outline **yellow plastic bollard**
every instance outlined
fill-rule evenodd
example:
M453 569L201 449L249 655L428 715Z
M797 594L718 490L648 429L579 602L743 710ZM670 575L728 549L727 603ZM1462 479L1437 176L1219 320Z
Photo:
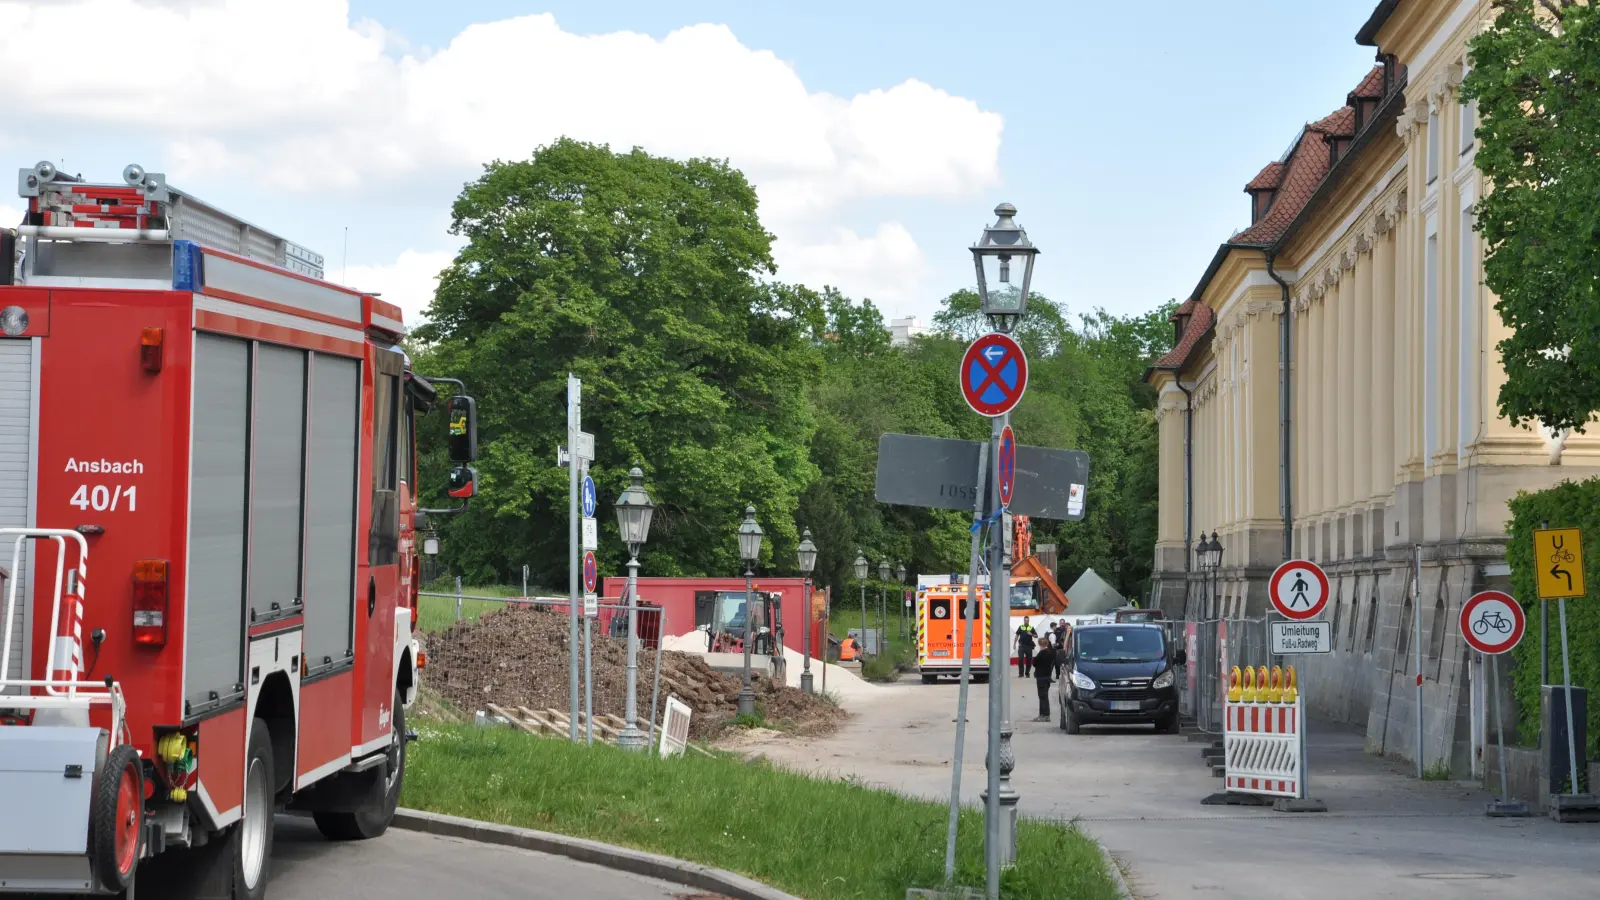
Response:
M1279 703L1282 701L1283 685L1283 674L1282 669L1278 666L1274 666L1271 671L1271 679L1270 686L1267 697L1267 701L1273 703Z
M1298 693L1296 683L1296 674L1293 666L1288 666L1286 674L1286 685L1283 698L1284 703L1295 703L1298 697Z
M1233 666L1229 676L1229 688L1227 694L1227 698L1229 702L1241 702L1242 697L1241 676L1241 669L1237 666Z
M1257 702L1263 703L1268 702L1268 695L1270 683L1270 676L1268 670L1264 665L1257 668Z
M1250 703L1256 702L1258 698L1255 670L1247 665L1244 669L1244 686L1242 694L1242 698L1243 702Z

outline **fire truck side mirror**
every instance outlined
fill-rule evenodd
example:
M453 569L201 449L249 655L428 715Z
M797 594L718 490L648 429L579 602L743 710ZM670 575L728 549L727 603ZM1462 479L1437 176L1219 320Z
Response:
M475 487L476 475L475 470L467 466L457 466L451 470L447 492L450 497L457 499L469 499L475 496Z
M449 426L449 453L452 462L463 464L474 462L477 457L477 432L475 399L467 395L459 394L450 398L448 406Z

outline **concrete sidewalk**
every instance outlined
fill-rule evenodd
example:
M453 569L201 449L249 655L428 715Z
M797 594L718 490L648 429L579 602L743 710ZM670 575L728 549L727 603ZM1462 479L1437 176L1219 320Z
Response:
M1355 897L1453 898L1600 897L1600 827L1556 824L1546 819L1488 819L1482 814L1489 795L1474 786L1451 782L1419 782L1399 764L1364 754L1361 735L1315 722L1308 738L1312 795L1327 802L1328 813L1285 814L1259 808L1200 805L1200 800L1222 786L1201 763L1201 744L1143 729L1094 729L1069 737L1056 724L1027 721L1037 709L1033 682L1010 677L1018 762L1013 780L1024 815L1075 820L1127 865L1130 887L1141 900L1207 895L1245 900L1348 900ZM903 684L884 688L882 699L852 710L857 714L838 733L816 742L777 737L753 748L775 762L812 772L854 775L872 784L931 798L949 797L956 686ZM974 685L970 704L962 799L975 804L982 789L987 690Z

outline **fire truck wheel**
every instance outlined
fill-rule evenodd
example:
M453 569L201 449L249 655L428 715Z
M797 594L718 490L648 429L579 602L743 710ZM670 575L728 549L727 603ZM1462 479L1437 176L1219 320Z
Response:
M111 750L98 774L91 817L93 856L96 877L105 890L115 893L123 891L132 883L139 861L144 820L143 813L144 786L139 756L132 746L120 745Z
M330 840L364 840L378 837L385 833L394 818L403 784L406 758L405 715L401 694L397 691L394 699L391 725L392 737L387 753L388 757L382 794L355 812L317 812L312 816L320 832Z
M257 718L252 723L246 763L243 818L234 828L231 837L232 864L234 869L232 900L261 900L265 895L273 841L275 803L273 788L275 775L270 730L265 720Z

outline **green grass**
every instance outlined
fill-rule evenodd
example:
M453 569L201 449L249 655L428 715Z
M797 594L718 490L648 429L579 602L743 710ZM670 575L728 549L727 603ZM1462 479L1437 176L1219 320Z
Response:
M763 765L689 754L666 761L601 745L587 747L502 729L428 725L411 749L402 803L409 807L598 840L731 870L804 898L904 898L907 888L941 885L948 807L842 781L816 780ZM1002 874L1002 896L1010 900L1057 898L1111 900L1117 896L1097 846L1074 828L1060 823L1025 820L1020 824L1018 865ZM982 811L964 810L960 820L956 883L982 888Z
M445 630L456 623L456 602L454 598L424 596L419 598L419 605L417 629L423 632L436 632ZM505 607L504 603L487 600L471 599L464 597L462 601L462 622L476 622L483 614ZM462 586L463 595L513 597L520 596L520 587L492 585L488 586ZM453 582L440 581L424 587L424 591L454 594Z

